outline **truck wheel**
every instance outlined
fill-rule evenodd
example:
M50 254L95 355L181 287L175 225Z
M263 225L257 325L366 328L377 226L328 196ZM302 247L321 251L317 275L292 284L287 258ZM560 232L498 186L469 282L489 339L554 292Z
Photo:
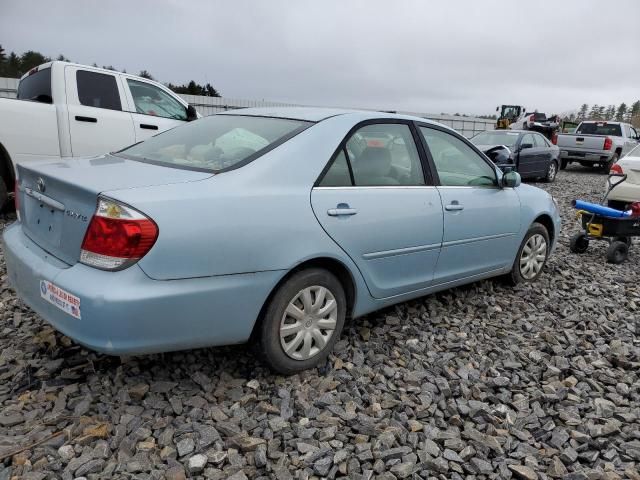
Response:
M570 250L574 253L582 254L586 252L589 246L589 240L587 236L583 231L579 233L575 234L570 238Z
M602 171L604 173L608 174L611 168L619 159L619 154L615 153L608 162L605 163L601 165Z
M628 246L626 242L618 241L613 241L609 246L607 250L606 258L608 263L619 264L623 262L627 259L628 253Z
M565 159L561 159L560 166L560 170L565 170L568 164L568 161Z

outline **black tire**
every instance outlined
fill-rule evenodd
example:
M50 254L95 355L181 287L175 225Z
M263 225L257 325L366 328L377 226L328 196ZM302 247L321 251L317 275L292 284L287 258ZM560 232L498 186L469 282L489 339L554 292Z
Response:
M586 252L589 246L589 240L585 232L581 232L573 235L570 239L570 249L573 253L582 254Z
M0 212L3 212L8 209L9 205L9 196L7 187L5 183L4 179L0 178Z
M560 170L565 170L567 168L568 164L568 160L564 159L561 159L560 164Z
M629 248L626 242L620 241L614 241L608 246L607 251L606 257L608 263L617 264L623 263L628 257L628 252Z
M579 164L584 167L586 168L590 168L593 167L594 164L591 162L580 161Z
M507 275L507 279L510 284L515 286L516 285L525 282L533 282L539 277L543 270L549 255L549 250L551 246L547 229L541 224L537 223L533 223L525 235L513 264L511 272ZM531 277L527 277L521 265L521 260L523 257L523 252L530 239L537 235L541 235L544 239L546 247L545 257L538 271Z
M295 273L280 286L271 299L258 326L257 344L258 350L264 362L274 371L286 375L315 367L325 362L334 345L339 338L345 321L347 306L346 298L343 286L335 276L324 269L313 268ZM314 355L306 359L295 359L286 353L281 342L280 333L281 323L290 302L295 301L297 296L305 289L316 286L326 288L333 296L337 305L335 327L323 348ZM300 329L302 334L306 335L305 330L307 321L305 316L305 327ZM317 345L317 340L310 340L313 345ZM292 334L293 338L298 334Z
M602 164L601 167L601 171L604 173L609 174L611 168L619 159L619 154L615 153L608 162Z
M558 169L558 165L556 160L552 160L549 165L546 175L543 180L548 183L552 183L554 182L557 175Z
M629 248L631 248L632 244L632 238L630 237L614 237L613 239L614 243L616 241L625 243L628 247Z

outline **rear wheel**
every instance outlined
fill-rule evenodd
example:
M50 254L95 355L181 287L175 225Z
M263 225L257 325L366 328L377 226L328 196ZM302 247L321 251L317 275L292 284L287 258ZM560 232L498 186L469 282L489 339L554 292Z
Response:
M555 179L557 174L558 168L557 162L553 159L550 163L544 180L548 183L552 183Z
M346 314L346 297L340 281L328 271L314 268L296 273L284 282L278 289L269 303L259 326L259 350L264 360L274 371L284 374L290 374L317 366L326 359L339 337L343 327Z
M9 198L8 191L6 184L3 178L0 177L0 212L5 210L8 206L9 202Z
M589 246L589 240L585 232L581 232L573 235L570 239L570 250L575 253L581 254L586 252Z
M611 168L619 159L619 154L615 153L608 162L601 164L601 171L608 174Z
M511 271L508 275L508 280L514 285L524 282L532 282L538 278L547 260L550 246L549 235L545 227L541 224L537 223L533 223L525 236L519 249Z
M620 241L613 241L607 249L607 255L606 253L607 262L614 264L619 264L623 262L627 259L628 255L628 250L629 248L626 242Z

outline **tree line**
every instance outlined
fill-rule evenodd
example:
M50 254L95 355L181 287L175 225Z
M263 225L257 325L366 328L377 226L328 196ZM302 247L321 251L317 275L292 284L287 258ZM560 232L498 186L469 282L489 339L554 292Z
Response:
M620 121L631 123L640 128L640 99L629 105L623 102L619 106L609 105L608 106L596 104L590 106L586 103L581 105L577 112L570 115L569 120L597 120Z
M8 55L0 44L0 77L19 78L33 68L41 64L52 61L52 58L46 56L39 52L31 50L18 54L12 50ZM165 83L166 86L178 94L187 94L216 97L220 97L219 92L209 83L202 85L192 80L184 84L178 85L170 83ZM138 75L151 80L155 80L153 76L146 70L142 70ZM70 61L68 58L61 54L54 59L61 61ZM112 65L102 66L103 68L115 71L120 71ZM92 66L99 67L95 62ZM122 73L127 73L123 68Z

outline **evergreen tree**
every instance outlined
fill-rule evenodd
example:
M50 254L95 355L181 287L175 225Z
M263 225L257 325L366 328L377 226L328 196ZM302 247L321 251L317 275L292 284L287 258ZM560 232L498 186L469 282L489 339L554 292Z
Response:
M138 75L143 78L149 79L150 80L154 80L154 77L146 70L142 70Z
M598 104L594 104L591 108L591 109L588 115L588 118L594 120L598 119L598 115L599 109L600 108Z
M608 120L613 120L616 114L616 110L615 105L609 105L606 110L604 114L603 119Z
M577 119L581 120L585 119L589 110L589 108L588 104L584 103L580 108L578 114Z
M615 119L615 120L619 121L623 121L626 117L627 110L627 106L624 102L619 105L619 106L616 112Z
M20 69L19 76L27 72L33 68L38 66L41 64L46 63L51 61L51 59L41 54L41 53L30 50L22 54L20 58Z

